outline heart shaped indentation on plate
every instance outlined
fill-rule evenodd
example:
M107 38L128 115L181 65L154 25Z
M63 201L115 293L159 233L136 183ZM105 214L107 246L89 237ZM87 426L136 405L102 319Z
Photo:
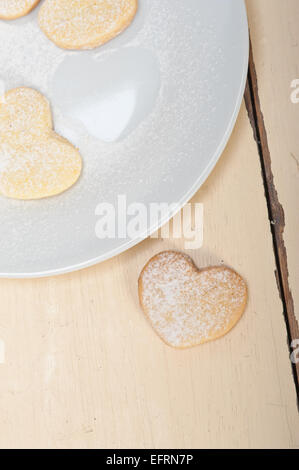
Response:
M139 295L141 306L157 334L169 345L180 348L185 348L197 345L223 336L237 323L244 311L247 299L247 289L245 281L233 270L224 266L210 267L199 271L189 256L175 252L167 251L159 254L154 257L146 264L139 278Z
M78 120L83 124L90 135L106 142L114 142L127 136L143 121L152 110L160 89L160 75L159 66L156 58L149 50L127 47L110 54L92 55L88 53L79 53L75 55L68 56L58 68L54 76L51 89L52 100L61 110L68 117Z

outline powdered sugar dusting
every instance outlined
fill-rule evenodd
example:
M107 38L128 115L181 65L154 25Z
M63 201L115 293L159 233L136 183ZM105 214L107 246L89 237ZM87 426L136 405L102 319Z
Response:
M37 199L60 193L72 185L80 175L81 167L81 159L78 151L66 140L54 133L52 129L51 110L48 102L38 91L28 88L17 88L6 93L0 107L0 192L6 196L19 199Z
M199 344L216 338L223 335L231 329L240 317L245 307L247 294L247 289L244 280L236 273L230 269L222 266L209 268L199 271L188 256L174 252L162 252L150 260L144 269L140 277L140 293L141 303L154 328L164 341L175 347L187 347Z
M39 22L42 29L49 38L56 44L67 49L87 49L99 46L121 32L132 20L136 12L137 6L137 0L82 0L78 2L77 0L46 0L42 6L39 15Z
M38 4L40 0L0 0L0 18L7 19L17 18L21 16L25 15L30 12L33 7Z

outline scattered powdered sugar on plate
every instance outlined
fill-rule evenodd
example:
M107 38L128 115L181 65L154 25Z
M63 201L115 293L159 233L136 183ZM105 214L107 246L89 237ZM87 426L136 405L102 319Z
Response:
M5 90L22 86L35 88L49 100L52 109L54 130L78 148L83 161L83 174L72 188L59 196L39 201L15 201L0 197L1 226L0 269L1 273L37 273L80 264L116 250L129 240L98 240L95 235L95 207L102 202L116 205L117 195L126 194L128 203L137 201L147 206L153 202L179 202L197 182L199 176L205 173L226 129L216 119L219 109L228 117L222 121L226 126L235 107L235 95L227 93L228 84L230 89L240 85L240 76L232 77L230 64L238 54L238 49L231 49L225 30L230 22L231 8L223 7L219 0L204 1L200 0L139 0L137 14L129 28L112 41L93 51L68 51L59 48L46 37L38 26L39 5L26 17L13 21L0 21L0 78L5 84ZM80 87L81 72L85 73L84 90L89 88L88 79L95 63L99 70L105 69L114 57L128 50L139 59L145 50L156 65L159 75L158 92L150 108L141 120L136 114L143 106L143 97L148 91L135 95L134 80L125 83L132 95L132 115L127 118L134 124L122 138L108 143L92 135L80 121L66 114L64 107L57 97L52 83L59 82L67 91L69 82L59 71L72 58L83 59L91 65L71 75L71 81ZM239 32L233 46L239 48ZM109 73L114 80L114 71L112 67Z
M240 276L231 269L222 266L198 270L189 257L180 253L168 251L160 253L150 260L141 273L139 283L139 292L141 304L153 327L165 342L170 345L183 348L197 345L223 335L231 329L239 319L243 312L246 304L247 294L246 284Z

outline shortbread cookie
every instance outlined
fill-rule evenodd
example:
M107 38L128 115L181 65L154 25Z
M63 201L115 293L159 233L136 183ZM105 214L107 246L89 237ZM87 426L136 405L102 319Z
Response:
M57 46L67 49L91 49L100 46L113 38L129 26L135 15L137 10L137 0L45 0L39 12L39 23L41 28L49 39L53 41Z
M40 0L0 0L0 19L12 20L26 15L38 4Z
M52 127L52 118L49 104L45 97L35 90L23 87L10 90L0 99L0 193L10 198L23 199L38 199L58 194L64 191L74 184L80 175L82 164L80 155L77 149L65 139L55 133Z
M223 266L206 268L201 270L197 269L190 257L183 254L171 251L167 251L154 256L143 269L139 278L139 297L142 308L156 332L168 345L179 348L188 348L221 337L231 330L238 321L243 313L247 302L247 288L243 279L231 269Z

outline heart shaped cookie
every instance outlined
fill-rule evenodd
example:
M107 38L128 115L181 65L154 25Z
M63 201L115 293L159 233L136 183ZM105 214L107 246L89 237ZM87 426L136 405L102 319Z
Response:
M100 46L113 38L124 30L131 22L136 14L138 1L136 0L45 0L39 12L39 23L41 28L48 38L54 42L57 46L67 49L91 49Z
M16 88L7 92L0 100L0 193L8 197L18 199L38 199L58 194L64 191L74 184L80 175L82 164L79 152L73 145L53 131L51 111L49 104L45 97L35 90L28 88Z
M40 0L0 0L0 18L3 19L10 20L18 18L26 15L38 4Z
M139 278L139 297L142 308L157 334L169 345L178 348L186 348L198 345L218 338L224 335L233 328L243 314L247 300L247 289L245 281L233 270L223 266L206 268L201 270L197 269L190 257L183 254L171 251L165 251L151 258L142 271Z

